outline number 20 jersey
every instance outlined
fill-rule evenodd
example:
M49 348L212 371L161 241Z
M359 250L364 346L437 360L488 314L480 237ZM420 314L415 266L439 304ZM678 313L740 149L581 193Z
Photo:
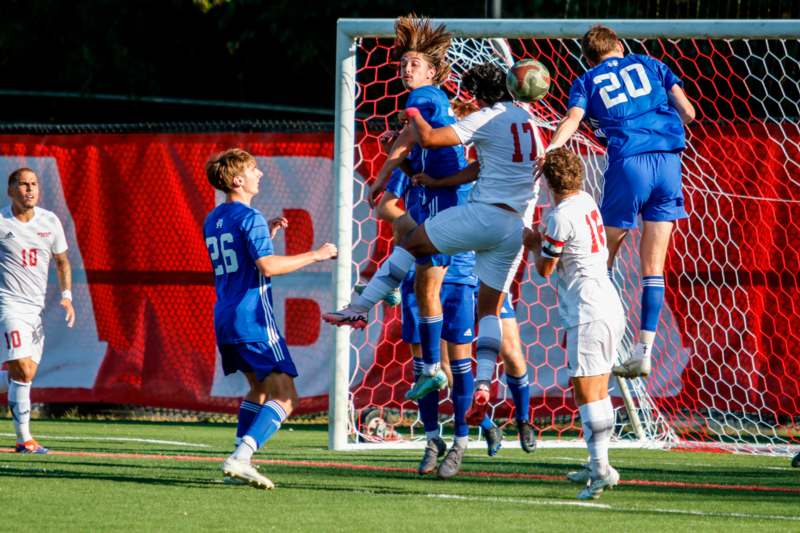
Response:
M239 202L227 202L218 206L209 213L204 224L204 237L214 273L216 300L214 311L215 331L218 345L254 342L269 342L277 340L280 336L274 314L270 278L262 275L255 264L257 259L274 253L267 222L260 212Z
M612 160L650 152L676 152L686 148L684 126L676 110L670 105L668 94L674 85L684 86L682 82L663 62L643 55L630 54L622 58L609 58L589 70L574 81L570 91L568 108L577 107L584 109L587 118L598 139L607 146L608 159Z
M39 315L44 307L48 276L48 267L52 255L66 252L67 244L63 228L56 215L52 212L38 207L34 207L34 216L29 222L22 222L14 217L10 206L6 206L0 212L0 316L11 315Z

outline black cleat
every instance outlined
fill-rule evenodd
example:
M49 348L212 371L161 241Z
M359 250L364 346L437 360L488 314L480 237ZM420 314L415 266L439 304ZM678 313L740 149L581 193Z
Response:
M502 447L503 433L496 425L488 430L484 430L483 433L487 446L487 454L491 457L495 456Z
M796 468L800 467L800 452L794 456L791 462L791 466L795 468Z
M535 451L537 446L537 441L534 429L527 421L516 420L521 448L527 453L531 453Z

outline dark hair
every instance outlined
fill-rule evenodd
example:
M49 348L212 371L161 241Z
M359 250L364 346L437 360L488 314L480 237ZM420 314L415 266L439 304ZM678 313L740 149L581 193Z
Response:
M560 147L552 150L546 154L542 170L546 180L551 190L556 193L561 194L570 191L579 190L583 188L583 181L584 169L583 164L579 156L569 149L564 147Z
M8 186L10 187L17 184L23 173L29 172L35 175L35 172L31 169L27 167L23 167L18 169L17 169L10 174L8 178Z
M504 69L493 63L483 63L472 67L463 76L461 86L475 98L484 101L490 106L501 101L508 101L513 100L506 87L506 73Z

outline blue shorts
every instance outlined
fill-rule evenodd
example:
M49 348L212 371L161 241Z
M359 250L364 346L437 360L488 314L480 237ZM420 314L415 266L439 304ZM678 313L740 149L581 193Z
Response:
M444 283L441 288L441 298L443 310L443 318L442 339L453 344L469 344L475 339L475 296L474 287L470 285L448 283ZM402 340L407 343L420 344L418 307L414 289L414 278L412 277L404 280L401 286L402 302Z
M512 302L510 293L509 293L503 303L503 307L502 307L500 315L500 319L516 318L516 312Z
M239 371L246 373L255 373L256 378L259 382L272 373L283 373L296 378L298 374L283 337L272 343L260 342L226 344L218 347L222 357L222 366L225 376Z
M654 152L635 155L612 161L605 172L605 181L600 209L604 225L624 229L636 228L638 215L641 214L643 220L656 222L663 221L674 221L688 216L684 206L682 186L680 153L675 152Z
M426 188L423 202L422 211L427 219L431 218L440 212L448 208L459 204L459 196L457 188L447 187L449 188L432 189ZM429 256L424 256L416 259L417 264L424 265L429 263L434 266L449 266L451 263L451 256L444 254L436 254Z

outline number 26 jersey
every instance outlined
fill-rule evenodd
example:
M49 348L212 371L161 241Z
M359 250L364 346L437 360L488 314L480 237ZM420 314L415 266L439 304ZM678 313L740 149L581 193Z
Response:
M274 314L270 278L262 275L255 264L256 259L274 254L268 224L261 212L238 202L227 202L218 206L209 213L204 224L204 238L214 274L216 297L214 312L215 331L218 345L253 342L269 342L277 340L280 336Z

